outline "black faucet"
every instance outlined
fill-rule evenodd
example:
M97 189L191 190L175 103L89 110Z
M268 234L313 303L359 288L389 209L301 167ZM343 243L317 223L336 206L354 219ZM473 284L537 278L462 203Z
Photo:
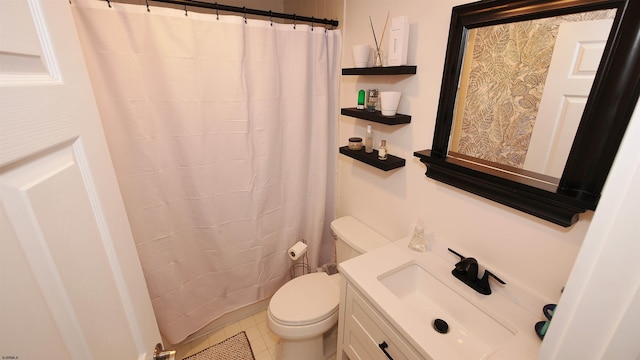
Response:
M455 269L453 270L455 277L463 277L469 281L473 281L477 280L478 270L478 263L476 259L471 257L463 258L459 262L455 264Z
M489 279L490 275L500 283L504 285L506 283L488 270L486 269L482 278L478 278L478 263L476 259L471 257L465 257L453 250L449 248L449 251L460 257L460 261L454 265L456 266L452 271L453 276L460 280L467 285L478 292L485 295L491 294L491 289L489 283Z

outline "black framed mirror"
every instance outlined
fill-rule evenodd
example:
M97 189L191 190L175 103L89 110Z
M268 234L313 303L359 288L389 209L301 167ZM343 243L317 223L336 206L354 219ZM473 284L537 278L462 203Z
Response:
M413 153L427 166L426 176L522 211L562 226L568 227L577 221L580 213L596 208L601 192L640 93L640 2L635 0L487 0L453 7L432 149ZM465 88L465 75L474 90L490 79L467 76L463 70L471 57L481 62L480 52L468 44L481 37L480 30L496 28L502 30L505 25L526 24L531 29L529 22L561 17L586 17L591 19L598 12L594 19L609 18L610 29L606 35L599 62L592 65L595 72L584 102L576 116L575 137L568 139L566 161L562 157L557 174L547 174L489 158L478 157L452 151L451 146L458 146L458 139L452 139L452 131L469 126L462 123L465 99L460 90ZM540 106L541 99L527 95L541 95L548 87L538 87L553 75L541 82L540 75L528 76L519 72L507 85L490 84L487 88L492 92L502 85L517 101L516 105L504 104L503 100L485 100L484 103L496 103L500 108L487 117L496 118L507 112L512 116L514 105L523 108ZM510 131L509 136L529 145L535 123L543 121L529 115L534 112L540 115L537 109L516 113L513 121L527 124L532 131ZM499 157L516 160L528 157L526 149L519 152L498 149ZM494 64L486 72L506 72L502 59L498 67ZM494 136L500 144L505 135L494 131L477 142ZM547 48L539 46L528 51L537 58ZM508 45L515 39L491 44L495 47ZM508 51L510 57L518 58L523 55ZM549 49L549 56L558 51ZM474 109L465 112L474 116ZM568 102L566 95L562 101Z

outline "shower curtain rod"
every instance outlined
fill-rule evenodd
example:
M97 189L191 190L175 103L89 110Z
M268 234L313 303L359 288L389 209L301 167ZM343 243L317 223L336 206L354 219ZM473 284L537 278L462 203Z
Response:
M276 18L292 20L296 23L298 21L316 24L330 25L336 28L339 24L338 20L322 19L312 17L300 16L293 14L280 13L276 12L260 10L243 7L239 7L215 3L191 0L146 0L148 10L149 8L149 1L180 5L185 6L185 11L187 7L194 7L205 8L219 11L224 11L231 12L254 15L272 18ZM106 0L109 4L111 0Z

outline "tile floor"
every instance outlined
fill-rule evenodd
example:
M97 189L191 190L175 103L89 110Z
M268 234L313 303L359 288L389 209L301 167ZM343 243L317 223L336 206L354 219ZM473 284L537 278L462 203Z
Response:
M266 310L229 325L217 331L193 340L187 343L181 344L177 347L177 359L183 359L224 340L229 337L234 335L241 331L245 331L251 345L256 360L277 360L276 354L280 342L280 338L271 332L267 324Z
M176 358L180 360L199 352L232 336L241 331L245 331L251 345L256 360L278 360L277 354L279 350L280 338L272 332L267 325L266 310L265 310L229 325L217 331L183 344L179 344L176 350ZM337 359L335 354L328 359L333 360Z

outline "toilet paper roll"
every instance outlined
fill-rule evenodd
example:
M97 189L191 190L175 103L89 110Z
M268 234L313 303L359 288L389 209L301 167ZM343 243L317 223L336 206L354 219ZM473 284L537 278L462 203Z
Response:
M290 259L295 261L296 260L306 253L307 249L307 245L300 241L297 242L297 243L288 250L288 255Z

